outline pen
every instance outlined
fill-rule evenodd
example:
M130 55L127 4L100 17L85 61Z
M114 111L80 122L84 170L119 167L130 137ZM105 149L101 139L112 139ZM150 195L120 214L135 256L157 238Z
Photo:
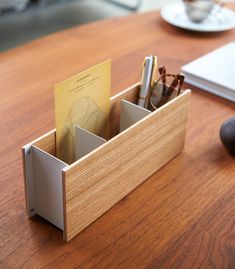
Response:
M148 97L151 87L153 63L153 57L151 56L146 56L145 59L143 67L141 82L140 95L139 93L138 105L146 108L148 104L147 102Z
M157 57L155 56L147 56L149 57L145 57L145 59L143 67L141 82L140 94L139 95L138 105L145 108L148 108L149 103L149 99L151 95L152 90L154 86L155 80L156 71L157 67Z
M153 58L152 72L151 81L151 85L149 93L146 101L147 105L146 107L147 109L151 109L150 104L150 99L152 98L153 90L154 90L155 84L157 80L157 66L158 66L157 62L157 58L156 56L152 56Z
M152 70L151 85L151 89L153 89L155 85L155 81L157 80L156 74L157 76L157 58L156 56L152 56L153 58L153 65Z

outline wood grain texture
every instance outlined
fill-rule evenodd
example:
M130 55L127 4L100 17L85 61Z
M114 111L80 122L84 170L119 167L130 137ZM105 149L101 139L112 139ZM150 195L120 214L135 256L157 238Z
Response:
M120 121L120 114L121 100L124 99L128 101L133 103L137 103L139 94L140 87L140 83L138 83L133 86L131 86L125 90L119 93L112 97L111 96L110 105L110 139L119 133Z
M56 156L56 149L55 145L56 137L56 133L55 129L47 133L41 137L37 140L33 142L32 141L32 146L33 145L37 147L54 156Z
M0 108L1 122L0 137L1 141L0 212L0 268L8 269L17 268L144 268L234 268L235 205L234 201L235 193L235 159L225 151L220 142L218 132L223 121L234 115L235 104L193 87L185 147L184 151L121 201L89 227L68 243L62 241L62 233L42 219L30 220L26 217L25 208L23 176L20 148L28 142L54 128L53 85L86 68L108 58L113 58L113 91L112 95L140 80L140 69L145 55L156 54L159 58L159 64L166 64L169 73L177 72L182 65L206 53L235 39L235 30L218 34L202 34L179 30L162 21L158 12L152 12L104 21L81 26L40 39L19 48L0 54L0 82L1 104Z
M182 151L184 144L189 102L190 91L188 90L179 96L115 137L97 149L71 165L64 172L64 215L64 239L68 241L70 240L129 193L131 191L174 157ZM120 103L119 95L113 102L114 106ZM137 91L134 85L133 92Z

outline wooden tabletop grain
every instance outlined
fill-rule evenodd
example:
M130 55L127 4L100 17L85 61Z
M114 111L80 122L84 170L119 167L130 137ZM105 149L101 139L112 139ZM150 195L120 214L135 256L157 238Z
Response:
M67 243L63 241L61 231L39 217L28 219L25 210L23 178L21 156L21 146L54 128L53 85L83 70L108 58L113 59L112 85L114 94L140 80L140 69L144 56L151 54L158 55L161 64L166 64L169 73L177 72L182 65L222 45L234 40L235 30L217 34L206 34L194 33L174 28L163 21L158 12L152 12L88 24L45 37L28 44L0 54L0 114L1 118L0 139L1 143L0 152L1 173L0 184L0 268L169 268L235 268L235 158L226 152L219 140L219 129L224 120L234 115L235 104L195 88L192 93L185 148L183 152L160 170L71 241Z

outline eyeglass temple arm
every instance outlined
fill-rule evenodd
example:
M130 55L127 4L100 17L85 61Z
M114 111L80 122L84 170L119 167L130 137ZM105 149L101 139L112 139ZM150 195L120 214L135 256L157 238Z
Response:
M166 91L166 69L164 65L160 67L159 66L159 71L161 78L163 86L163 95L165 95Z

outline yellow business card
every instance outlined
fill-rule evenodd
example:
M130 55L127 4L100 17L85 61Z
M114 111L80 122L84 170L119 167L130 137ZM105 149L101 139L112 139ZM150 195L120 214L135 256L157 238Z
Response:
M73 163L75 160L75 126L79 126L89 131L106 139L108 139L109 125L110 101L111 83L111 60L108 60L100 64L99 64L56 85L54 90L55 100L55 112L56 134L56 146L57 152L56 154L58 158L69 164Z

